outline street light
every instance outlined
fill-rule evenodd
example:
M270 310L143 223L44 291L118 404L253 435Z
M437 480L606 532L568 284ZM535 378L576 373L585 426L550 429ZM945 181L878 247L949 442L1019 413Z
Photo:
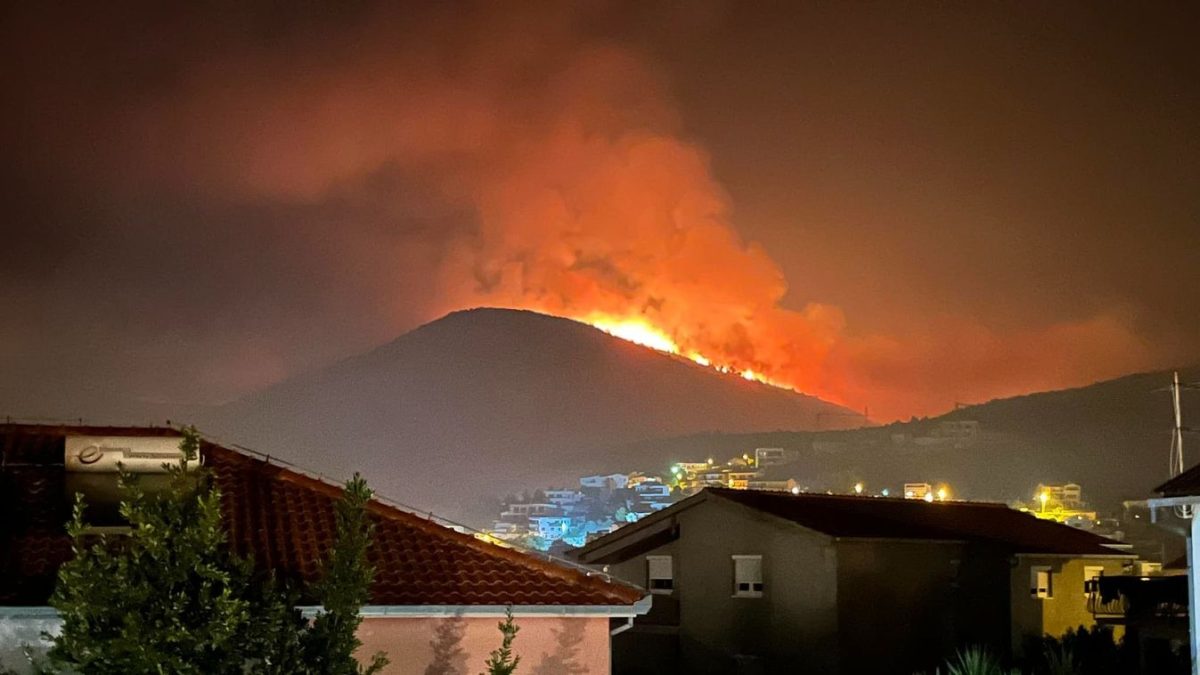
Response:
M853 487L854 491L856 495L862 495L864 488L863 482L857 482Z
M1038 498L1041 503L1041 512L1044 513L1046 508L1047 503L1050 497L1049 491L1044 491L1038 495Z

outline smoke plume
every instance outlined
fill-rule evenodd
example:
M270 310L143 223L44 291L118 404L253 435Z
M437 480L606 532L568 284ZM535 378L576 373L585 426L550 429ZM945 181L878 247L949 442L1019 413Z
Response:
M4 83L27 94L11 120L5 173L33 183L21 205L29 251L11 253L11 280L42 255L60 260L39 280L41 314L0 330L0 344L17 345L39 331L51 333L41 373L79 346L61 335L80 323L91 346L122 344L139 353L104 365L72 363L60 367L101 379L169 364L211 398L235 396L457 308L487 304L530 309L586 320L640 321L670 338L684 354L860 408L884 419L945 408L956 398L968 400L1078 382L1143 366L1151 360L1122 314L1102 313L1034 328L995 328L960 319L866 335L837 306L802 299L767 250L740 237L731 200L715 178L703 145L688 136L669 87L651 57L606 33L610 5L486 3L463 10L331 5L111 12L109 8L8 8L5 59L19 66ZM141 388L163 397L183 396L165 380L142 374ZM27 293L0 296L9 310L31 301ZM79 269L95 270L93 282L80 281Z

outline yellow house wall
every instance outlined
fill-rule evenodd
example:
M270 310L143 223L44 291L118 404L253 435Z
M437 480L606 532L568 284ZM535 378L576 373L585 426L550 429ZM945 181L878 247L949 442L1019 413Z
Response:
M1121 575L1125 560L1118 558L1109 559L1019 556L1013 566L1011 579L1012 635L1014 653L1020 651L1022 641L1029 635L1059 637L1069 630L1082 626L1090 628L1096 624L1087 607L1087 596L1084 589L1085 567L1103 567L1105 575ZM1034 597L1030 592L1032 567L1049 566L1052 576L1051 586L1053 597L1044 599Z

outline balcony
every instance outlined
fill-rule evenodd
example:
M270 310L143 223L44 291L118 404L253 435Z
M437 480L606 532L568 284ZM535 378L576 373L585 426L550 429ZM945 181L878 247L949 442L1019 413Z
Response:
M1187 576L1103 576L1086 582L1085 589L1088 596L1088 609L1098 621L1113 623L1123 623L1133 620L1169 619L1187 617L1188 581Z

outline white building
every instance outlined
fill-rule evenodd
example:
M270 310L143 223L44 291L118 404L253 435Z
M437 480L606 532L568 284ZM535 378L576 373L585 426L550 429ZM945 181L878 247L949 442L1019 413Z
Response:
M611 489L623 489L628 486L629 476L626 474L615 473L607 475L598 475L588 476L580 478L580 483L581 487Z

